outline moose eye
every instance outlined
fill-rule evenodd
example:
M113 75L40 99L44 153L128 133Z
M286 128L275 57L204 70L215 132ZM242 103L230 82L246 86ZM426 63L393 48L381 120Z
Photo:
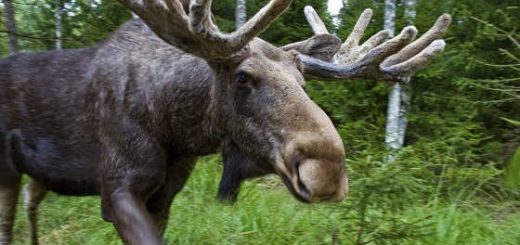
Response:
M234 81L240 85L246 84L248 82L249 78L248 74L246 72L240 71L236 73L235 73L234 77Z

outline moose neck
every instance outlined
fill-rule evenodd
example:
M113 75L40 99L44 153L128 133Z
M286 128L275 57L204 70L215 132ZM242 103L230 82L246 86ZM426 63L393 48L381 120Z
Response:
M102 43L98 53L103 61L97 60L96 63L118 63L111 57L120 57L128 62L127 66L115 65L119 70L111 68L106 72L112 74L116 73L127 74L128 78L123 80L116 87L107 88L124 95L125 101L121 104L134 120L152 134L164 145L181 154L187 154L200 155L213 153L217 151L226 135L223 125L226 117L225 108L222 104L222 97L216 96L219 90L217 85L222 69L226 70L224 65L213 64L209 65L205 60L184 52L166 43L158 37L143 23L139 20L131 20L125 24L111 37L107 43ZM119 90L124 87L124 91Z
M165 84L156 91L158 95L153 102L158 108L156 119L151 127L157 129L156 134L166 145L170 145L176 151L183 154L205 155L216 152L220 147L223 141L229 133L225 129L227 114L226 110L227 106L219 93L219 75L202 60L195 57L196 61L191 61L198 64L188 71L181 73L173 82ZM183 69L190 65L182 64Z

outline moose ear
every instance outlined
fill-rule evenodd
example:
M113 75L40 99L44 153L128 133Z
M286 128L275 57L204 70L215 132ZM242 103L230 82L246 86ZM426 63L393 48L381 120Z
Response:
M257 177L263 176L270 173L274 173L274 169L268 162L260 161L239 150L235 144L226 144L222 151L223 159L223 172L219 186L217 197L219 201L232 203L236 202L239 192L241 183L247 179Z
M298 51L299 53L304 54L323 61L330 62L334 56L339 50L341 46L341 40L337 37L333 35L329 34L318 34L306 40L285 45L281 49L285 51L294 50Z

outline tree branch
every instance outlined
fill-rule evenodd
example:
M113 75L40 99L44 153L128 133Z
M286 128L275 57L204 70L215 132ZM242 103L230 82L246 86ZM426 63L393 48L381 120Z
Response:
M0 33L4 33L8 34L13 33L15 36L25 38L31 39L44 40L54 40L58 38L54 37L49 37L33 36L29 34L25 34L17 32L11 32L7 30L0 30ZM61 38L63 39L67 39L72 40L71 38Z

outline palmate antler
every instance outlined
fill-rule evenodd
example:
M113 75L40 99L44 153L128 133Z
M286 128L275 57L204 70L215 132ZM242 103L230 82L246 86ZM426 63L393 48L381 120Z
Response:
M185 51L207 59L227 59L236 55L254 38L262 32L280 15L285 11L292 2L292 0L272 0L255 15L236 31L231 33L222 33L212 20L211 7L212 0L192 0L191 2L186 0L118 0L135 13L158 35L167 42ZM184 8L189 5L189 12Z
M372 79L396 81L406 78L423 68L438 54L444 50L445 43L441 38L448 28L451 22L451 17L447 14L440 16L432 28L416 41L412 42L418 32L414 26L405 27L399 35L385 42L389 35L388 31L381 31L376 34L360 45L360 40L371 19L372 11L368 8L362 14L348 37L336 54L334 63L326 62L304 55L299 55L304 67L304 72L307 77L325 79L367 78ZM313 7L307 6L304 11L308 21L316 35L329 33Z

